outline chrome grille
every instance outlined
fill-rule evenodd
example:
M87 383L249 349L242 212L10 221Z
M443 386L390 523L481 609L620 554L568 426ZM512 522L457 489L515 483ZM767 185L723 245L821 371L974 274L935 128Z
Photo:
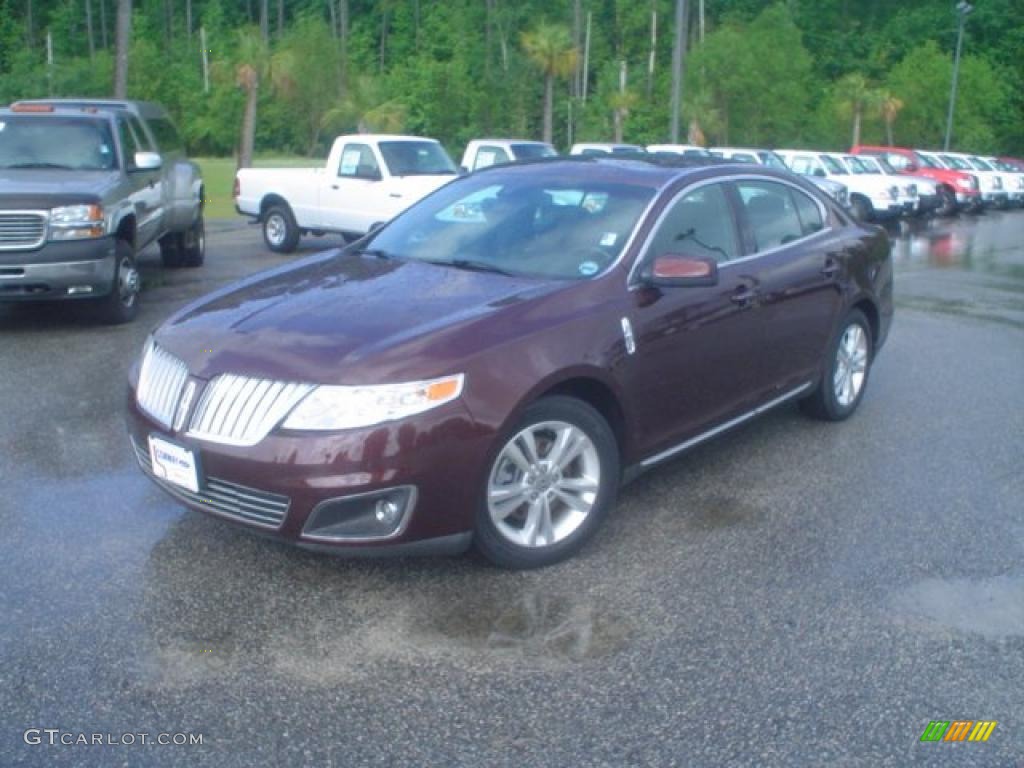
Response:
M0 211L0 250L31 249L40 246L45 240L46 233L47 213L40 211Z
M251 378L229 374L223 374L213 379L206 388L192 418L189 430L190 436L219 443L241 446L251 446L259 442L313 389L314 385Z
M140 372L136 396L139 406L165 427L170 427L184 386L188 377L188 370L184 362L157 346L153 341L149 340L146 346Z
M149 451L132 439L132 444L137 460L144 471L163 488L178 499L219 515L254 524L275 528L280 527L286 515L290 502L288 497L263 491L216 478L208 477L201 483L201 492L195 493L185 488L171 484L153 474Z

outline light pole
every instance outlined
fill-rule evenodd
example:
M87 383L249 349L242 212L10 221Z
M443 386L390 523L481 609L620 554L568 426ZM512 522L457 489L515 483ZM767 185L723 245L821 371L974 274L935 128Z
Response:
M965 0L960 0L955 7L959 22L951 89L944 143L944 151L949 151L958 82L958 77L963 37L966 18L975 8Z

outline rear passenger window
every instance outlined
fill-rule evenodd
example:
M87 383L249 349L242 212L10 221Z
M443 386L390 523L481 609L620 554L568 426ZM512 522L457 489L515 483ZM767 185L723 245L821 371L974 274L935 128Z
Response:
M790 193L796 205L797 212L800 220L802 232L805 236L821 231L824 227L821 210L817 203L807 195L797 190L790 188Z
M648 257L653 258L670 253L680 253L698 257L712 258L720 263L735 259L738 254L737 236L731 207L721 184L710 184L698 188L684 195L674 202L662 220L654 237Z
M789 185L765 181L739 181L736 186L743 204L746 217L754 238L755 252L761 252L782 246L805 235Z
M485 168L497 164L508 163L510 160L508 153L502 148L493 146L481 146L477 153L473 170Z

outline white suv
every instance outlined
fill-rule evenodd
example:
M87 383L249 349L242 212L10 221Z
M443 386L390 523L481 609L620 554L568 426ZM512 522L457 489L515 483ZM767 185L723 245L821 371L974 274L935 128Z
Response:
M782 157L792 171L805 176L829 178L844 184L849 188L850 208L854 215L860 220L874 220L901 216L905 211L905 196L901 194L900 186L883 176L870 174L856 175L849 171L838 154L806 150L776 150L777 154Z
M470 172L490 166L545 157L554 157L558 154L553 146L545 142L515 139L477 139L469 142L464 152L461 164L462 169Z
M980 158L985 162L990 165L1003 174L1004 184L1007 190L1009 196L1010 202L1019 206L1024 206L1024 172L1005 162L993 156L987 156Z

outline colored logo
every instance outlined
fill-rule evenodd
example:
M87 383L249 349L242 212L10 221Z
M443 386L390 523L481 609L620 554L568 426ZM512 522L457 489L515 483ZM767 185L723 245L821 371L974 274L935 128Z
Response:
M926 728L920 739L923 742L950 741L975 741L982 742L988 740L997 724L997 721L931 721Z

